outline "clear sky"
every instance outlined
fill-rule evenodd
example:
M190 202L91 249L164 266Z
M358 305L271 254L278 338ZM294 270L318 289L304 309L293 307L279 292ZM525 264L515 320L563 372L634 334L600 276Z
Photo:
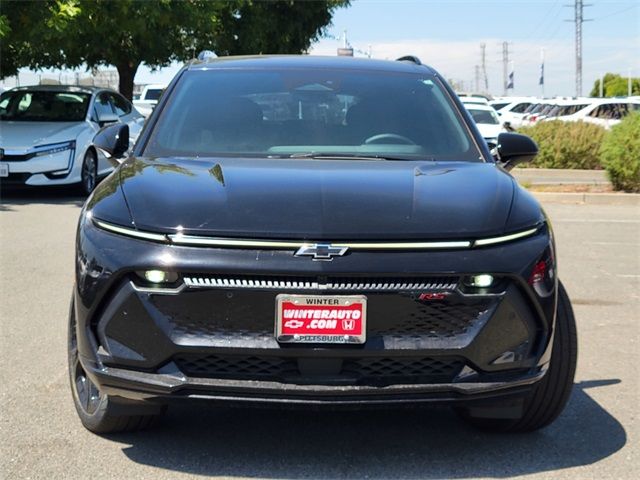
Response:
M355 48L365 52L371 44L372 56L378 58L394 58L406 54L414 54L449 78L464 82L469 87L473 86L475 65L480 65L480 43L486 43L486 65L490 92L500 94L502 90L502 41L508 42L515 75L515 94L527 95L541 93L538 84L541 50L545 49L545 94L550 95L573 95L575 91L575 24L564 19L573 19L574 9L563 5L573 4L573 0L451 0L447 1L415 0L354 0L349 8L337 11L328 33L338 38L346 28L348 41ZM640 77L640 0L584 0L594 6L584 7L584 18L594 20L583 23L583 93L588 94L596 78L606 72L615 72ZM324 39L313 46L311 54L333 54L340 41Z
M489 90L496 95L502 94L502 42L508 41L515 77L514 95L536 95L542 92L538 84L541 50L545 50L545 95L575 95L574 23L563 20L573 19L574 9L564 4L572 4L573 0L353 0L351 6L337 11L325 37L310 48L310 54L334 55L341 43L338 39L346 28L349 42L355 49L365 52L370 44L373 58L392 58L413 53L442 73L446 78L464 82L466 88L473 88L475 65L480 65L480 43L486 43L486 62ZM640 0L585 0L590 6L584 8L584 18L594 20L583 23L583 94L588 94L595 80L603 73L612 72L640 77ZM156 72L142 66L136 77L136 83L167 83L180 66L174 65ZM20 76L23 83L28 79L26 73Z

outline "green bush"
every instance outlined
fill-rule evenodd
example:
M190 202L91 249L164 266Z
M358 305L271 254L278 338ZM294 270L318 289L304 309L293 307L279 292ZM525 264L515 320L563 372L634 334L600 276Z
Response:
M607 171L609 177L615 189L630 192L640 192L640 114L634 114L628 116L620 123L612 128L604 140L600 150L602 164Z
M521 127L520 132L533 138L539 146L539 153L533 163L527 165L527 167L567 169L601 169L600 157L599 153L602 142L605 136L606 130L598 125L585 122L565 122L556 120L554 121L544 121L530 127Z

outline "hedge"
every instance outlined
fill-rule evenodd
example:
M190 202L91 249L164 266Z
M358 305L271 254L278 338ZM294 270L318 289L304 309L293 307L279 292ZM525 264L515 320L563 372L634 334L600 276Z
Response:
M533 138L539 146L539 153L535 160L526 166L533 168L585 169L601 169L600 152L601 145L607 133L605 129L597 125L585 122L567 122L557 120L553 121L544 121L530 127L523 127L518 131Z
M621 122L613 127L604 140L600 148L601 161L615 189L630 192L640 192L640 112L628 116Z

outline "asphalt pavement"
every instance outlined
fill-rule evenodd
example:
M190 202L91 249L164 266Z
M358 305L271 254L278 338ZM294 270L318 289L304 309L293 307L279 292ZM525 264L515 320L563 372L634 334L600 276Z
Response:
M231 409L206 404L171 409L158 428L141 433L98 436L85 431L76 417L70 395L66 371L66 322L73 277L73 254L75 226L82 200L64 191L38 192L4 195L0 203L0 469L1 478L94 479L166 479L202 477L259 478L374 478L503 478L515 476L561 479L634 479L638 477L639 445L639 413L640 251L640 208L630 205L544 204L554 223L559 253L559 272L572 299L579 327L579 361L574 392L564 414L551 426L534 434L506 435L480 433L458 420L448 409L333 412Z

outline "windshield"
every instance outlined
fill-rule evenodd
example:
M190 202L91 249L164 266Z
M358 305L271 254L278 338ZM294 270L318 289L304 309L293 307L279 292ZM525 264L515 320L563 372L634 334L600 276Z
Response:
M481 156L445 91L436 78L429 74L410 74L389 72L319 69L247 70L219 68L207 71L197 70L186 72L163 110L144 150L145 156L252 156L285 157L307 154L382 157L405 159L424 159L481 161Z
M496 113L490 110L478 109L471 108L467 107L472 117L477 124L499 124L499 120Z
M64 91L34 91L22 90L4 92L0 97L0 119L10 121L66 122L84 121L90 100L90 94Z

